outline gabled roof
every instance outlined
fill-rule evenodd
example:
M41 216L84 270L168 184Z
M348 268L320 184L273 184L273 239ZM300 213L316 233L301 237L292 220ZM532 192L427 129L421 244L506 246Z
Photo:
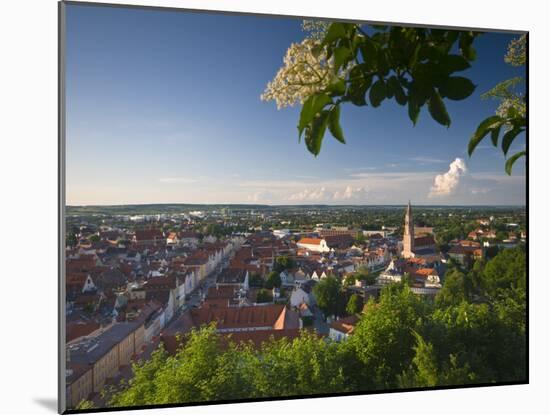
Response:
M338 320L332 322L330 326L333 329L346 334L351 334L354 330L355 327L359 321L359 317L353 315L348 317Z
M85 336L91 333L100 328L99 322L91 321L79 321L75 322L71 322L67 323L66 330L66 342L69 342L80 337Z
M161 239L164 237L163 236L162 232L158 229L147 229L143 230L136 230L135 233L135 239L138 241L149 241L157 239Z
M214 322L218 330L228 330L262 328L280 329L298 328L298 319L293 317L298 314L286 309L286 306L282 304L268 304L270 305L233 307L220 307L191 309L182 314L178 321L165 330L165 334L172 335L178 333L186 333L195 327L199 327Z
M422 248L420 247L426 246L435 245L435 241L433 236L431 235L425 235L427 236L415 237L414 242L415 247Z
M247 274L247 270L242 268L227 268L222 271L222 273L218 276L217 281L218 283L227 284L240 284L244 283Z
M296 243L301 244L316 245L320 245L323 239L315 238L302 238Z

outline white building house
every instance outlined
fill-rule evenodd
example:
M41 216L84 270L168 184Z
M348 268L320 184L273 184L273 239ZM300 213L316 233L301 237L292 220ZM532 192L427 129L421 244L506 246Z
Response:
M301 288L296 288L292 293L290 299L290 303L291 307L298 307L302 304L307 304L305 305L311 306L314 302L313 296L312 295Z
M380 273L376 280L377 284L384 285L391 283L396 283L401 281L404 275L398 270L394 261L392 260L386 269Z
M353 315L348 317L341 319L333 321L330 326L329 332L329 336L332 340L337 341L341 341L345 340L353 333L354 329L360 319L357 316Z
M314 252L318 252L322 253L331 251L327 244L325 239L315 238L302 238L297 242L297 246L300 248L306 249Z
M319 271L319 274L317 271L313 271L313 272L310 277L312 280L319 281L322 279L328 278L325 272L326 271Z
M82 289L82 293L91 292L96 291L97 289L90 275L87 275L84 285Z
M273 235L278 238L281 239L291 234L289 229L278 229L272 231Z

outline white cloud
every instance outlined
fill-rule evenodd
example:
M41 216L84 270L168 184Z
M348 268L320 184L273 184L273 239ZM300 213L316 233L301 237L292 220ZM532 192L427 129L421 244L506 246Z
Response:
M343 191L336 191L333 195L333 200L361 200L365 198L367 194L367 189L364 187L353 187L348 185Z
M273 197L274 196L272 192L266 191L259 191L254 193L247 196L247 201L256 203L258 202L262 202L266 203L272 201Z
M458 186L461 177L466 173L467 169L464 160L460 158L456 158L449 166L449 170L443 174L439 174L435 177L433 185L430 190L429 197L440 196L447 196L452 194Z
M426 157L418 156L419 157L414 157L409 160L416 162L423 164L440 163L445 163L446 161L442 159Z
M471 193L475 195L480 194L485 194L491 191L491 189L487 188L472 188L471 191Z
M322 200L327 198L327 192L325 186L320 188L311 190L305 188L303 191L290 195L288 199L295 201L317 201Z
M185 177L164 177L166 178L161 178L158 180L162 183L195 183L198 181L195 179L193 179Z

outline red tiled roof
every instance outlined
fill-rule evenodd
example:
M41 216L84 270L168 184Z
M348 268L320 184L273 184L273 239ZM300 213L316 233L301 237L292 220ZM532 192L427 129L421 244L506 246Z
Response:
M465 255L472 254L479 248L471 247L473 246L453 245L449 251L449 254Z
M66 342L69 342L75 339L80 337L85 336L100 328L99 322L91 321L86 322L82 321L74 322L67 323L66 330Z
M415 248L419 248L423 246L426 246L435 245L435 241L433 236L429 235L425 236L419 237L414 238L414 242Z
M297 314L286 309L286 306L281 304L269 304L271 305L215 308L202 308L188 310L178 319L177 323L166 330L166 334L185 333L189 331L194 327L199 327L215 321L218 330L222 330L270 327L274 329L279 329L298 328L299 324L299 320Z
M205 299L222 299L220 298L227 299L232 298L235 294L236 288L233 286L211 286L208 290Z
M353 315L339 320L337 320L331 323L330 327L340 332L348 334L351 334L359 321L359 318L355 315Z
M302 238L297 242L300 244L319 245L321 244L322 239L314 238Z
M145 230L136 230L135 232L135 236L136 240L141 241L147 241L164 238L162 232L158 229L147 229Z

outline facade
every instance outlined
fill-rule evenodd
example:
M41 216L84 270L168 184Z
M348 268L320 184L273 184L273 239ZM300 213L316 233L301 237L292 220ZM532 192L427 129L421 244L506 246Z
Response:
M249 274L246 269L236 268L226 268L218 277L216 283L217 286L234 286L245 290L249 290Z
M297 246L310 251L322 253L331 251L325 239L313 238L302 238L297 242Z
M338 320L333 321L330 326L329 333L329 338L335 341L342 341L347 339L353 332L355 327L360 319L355 315L353 315L348 317Z
M83 399L87 399L92 393L100 393L108 378L115 377L120 368L129 364L134 354L140 350L145 340L145 329L142 321L134 322L115 323L95 336L81 338L67 344L67 371L66 375L68 407L74 407Z

